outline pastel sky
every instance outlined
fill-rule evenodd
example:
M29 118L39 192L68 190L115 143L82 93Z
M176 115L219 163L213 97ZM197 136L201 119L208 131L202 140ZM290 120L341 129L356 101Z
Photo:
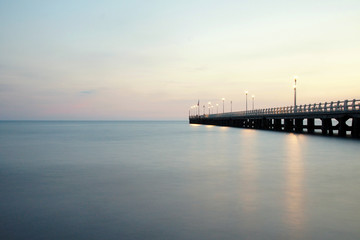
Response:
M0 0L0 119L58 120L92 120L187 119L189 106L196 104L199 98L201 106L209 101L221 104L221 98L226 98L224 110L229 111L229 101L233 100L233 110L245 110L245 89L255 96L255 107L260 108L293 105L293 76L298 75L297 102L302 104L360 98L360 0L279 1L251 0L224 1L200 0L165 1L138 0L66 1L34 0L30 1Z

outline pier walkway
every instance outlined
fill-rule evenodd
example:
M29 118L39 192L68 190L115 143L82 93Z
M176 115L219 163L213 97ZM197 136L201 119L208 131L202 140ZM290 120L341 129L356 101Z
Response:
M271 108L236 112L229 112L220 114L198 115L189 115L189 121L192 124L199 124L225 126L247 128L269 130L312 134L317 133L329 136L335 135L341 137L350 136L354 138L360 138L360 100L349 100L333 102L329 102L314 104L310 104L295 106Z

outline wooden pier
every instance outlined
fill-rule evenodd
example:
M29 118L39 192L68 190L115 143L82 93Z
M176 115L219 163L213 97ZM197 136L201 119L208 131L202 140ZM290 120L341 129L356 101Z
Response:
M313 134L320 134L328 136L332 136L360 138L360 100L349 100L333 102L329 102L296 106L262 109L246 111L222 113L223 114L195 115L189 115L189 121L192 124L199 124L223 126L268 130L289 132Z

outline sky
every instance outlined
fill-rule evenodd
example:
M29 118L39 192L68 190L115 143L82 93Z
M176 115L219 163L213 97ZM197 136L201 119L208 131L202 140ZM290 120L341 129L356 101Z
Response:
M293 105L294 76L298 76L297 85L297 105L351 99L360 99L360 0L279 1L251 0L240 1L184 0L180 1L138 0L67 1L35 0L30 1L0 0L0 120L182 120L187 119L190 106L195 105L199 99L201 106L210 102L222 105L221 99L225 98L225 111L230 111L230 101L233 101L233 111L244 111L246 99L245 91L249 92L249 104L255 94L255 109Z

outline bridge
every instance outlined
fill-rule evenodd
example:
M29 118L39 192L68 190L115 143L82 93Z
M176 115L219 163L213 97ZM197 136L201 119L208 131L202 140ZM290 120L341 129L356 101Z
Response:
M360 138L360 100L352 99L354 100L348 100L333 102L328 102L315 104L297 105L293 106L272 108L233 112L229 112L220 114L197 114L189 115L189 122L192 124L199 124L223 126L257 129L278 131L313 134L321 134L327 136L332 136Z

